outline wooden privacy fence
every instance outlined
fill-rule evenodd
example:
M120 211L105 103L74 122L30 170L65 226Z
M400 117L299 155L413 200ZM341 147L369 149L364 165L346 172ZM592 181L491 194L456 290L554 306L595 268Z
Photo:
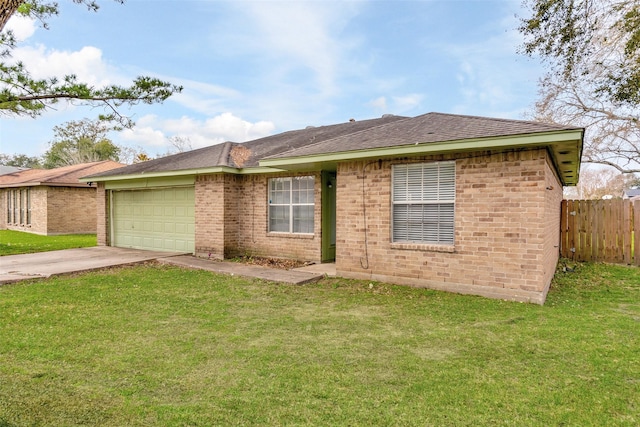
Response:
M640 265L640 201L632 202L628 200L562 200L561 211L561 239L560 246L561 256L578 261L599 261L615 263Z

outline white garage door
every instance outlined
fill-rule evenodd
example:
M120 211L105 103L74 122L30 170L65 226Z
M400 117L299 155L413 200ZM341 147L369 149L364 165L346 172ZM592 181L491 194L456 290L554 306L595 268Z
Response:
M163 251L194 252L195 248L194 238L195 238L194 187L177 187L158 189L113 191L112 205L113 245L117 247L122 247Z

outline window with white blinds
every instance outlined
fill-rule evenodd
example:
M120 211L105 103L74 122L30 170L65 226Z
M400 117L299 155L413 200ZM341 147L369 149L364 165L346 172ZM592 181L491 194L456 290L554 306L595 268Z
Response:
M434 162L429 163L394 165L392 169L392 236L393 242L401 242L454 245L455 172L455 162Z
M269 232L275 232L302 233L308 234L314 232L314 177L304 176L299 177L275 178L269 180Z

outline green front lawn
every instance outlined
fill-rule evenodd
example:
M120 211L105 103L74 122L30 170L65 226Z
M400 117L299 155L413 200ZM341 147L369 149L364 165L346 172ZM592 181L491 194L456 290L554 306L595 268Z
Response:
M575 273L560 273L544 307L363 281L328 279L313 285L290 286L151 264L0 287L0 426L58 425L143 426L267 425L436 426L639 425L640 417L640 268L592 264L580 265Z
M97 242L95 234L64 235L54 236L44 236L30 233L8 230L0 230L0 256L17 254L41 252L74 248L96 246Z

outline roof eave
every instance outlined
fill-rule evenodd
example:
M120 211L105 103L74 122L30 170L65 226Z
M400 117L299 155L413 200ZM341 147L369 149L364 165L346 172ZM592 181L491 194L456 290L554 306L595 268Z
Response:
M376 158L411 156L430 154L442 154L456 152L467 152L485 150L500 150L522 148L549 147L554 164L560 176L563 185L576 185L578 180L583 138L583 129L572 129L559 131L510 136L468 139L427 143L419 143L399 146L301 156L263 159L259 162L260 166L292 170L304 168L308 168L309 164L333 164L342 161L362 160Z
M0 189L5 188L10 188L33 187L42 186L55 187L76 187L83 188L88 186L82 182L74 183L70 183L48 182L27 182L7 184L0 184Z
M195 175L202 174L225 173L237 173L237 169L229 167L214 167L210 168L201 168L170 171L143 172L139 173L98 176L92 176L82 177L79 181L86 182L103 182L147 178L158 178Z
M147 172L132 174L101 176L90 176L81 178L80 181L85 183L94 182L103 182L127 180L146 178L160 178L186 176L203 175L208 174L225 173L241 175L265 173L275 173L285 171L282 169L267 167L252 167L240 169L226 166L217 166L219 167L189 169L173 171Z

